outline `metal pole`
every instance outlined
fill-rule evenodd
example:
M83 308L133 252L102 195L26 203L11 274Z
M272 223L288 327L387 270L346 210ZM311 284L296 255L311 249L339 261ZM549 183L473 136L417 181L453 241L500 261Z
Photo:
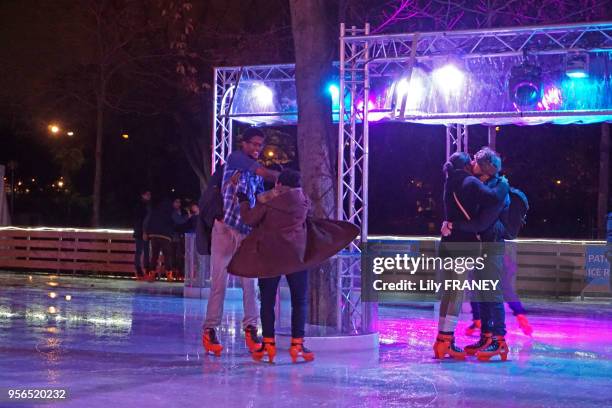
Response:
M340 29L340 58L339 67L340 71L339 96L339 108L338 131L338 149L337 172L337 220L343 220L343 201L344 189L343 182L344 160L344 122L345 108L344 104L345 86L345 43L344 39L345 35L345 24L341 22Z
M217 101L218 95L217 91L218 87L218 69L214 67L214 74L213 97L213 110L212 133L212 138L211 161L211 175L215 172L216 164L217 135L217 128L219 119L218 116Z
M488 145L492 150L496 150L496 133L495 126L488 126Z
M369 91L370 86L369 77L369 63L366 61L364 68L364 104L363 127L363 138L362 142L363 146L363 157L362 180L362 209L361 232L361 243L366 243L368 239L368 185L369 179L368 175L369 171L369 124L368 113ZM369 61L369 51L368 42L365 43L365 60ZM369 23L366 23L365 30L365 36L369 35L370 27Z
M451 138L452 140L451 133L451 125L447 125L445 126L446 134L446 159L448 159L450 157L451 153Z
M355 211L355 162L356 144L357 132L356 125L358 109L357 105L357 88L356 81L357 77L356 73L357 67L357 61L355 57L356 49L356 44L351 44L349 45L351 57L354 59L351 65L351 91L350 98L351 110L350 129L351 135L349 143L349 189L348 193L349 197L348 217L349 221L354 223ZM367 106L367 99L364 99L364 112L366 112ZM352 34L355 35L356 31L356 27L352 25Z

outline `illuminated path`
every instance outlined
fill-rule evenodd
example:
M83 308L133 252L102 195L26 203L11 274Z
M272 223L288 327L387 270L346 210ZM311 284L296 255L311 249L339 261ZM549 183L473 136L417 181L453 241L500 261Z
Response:
M601 303L528 304L533 312L530 318L535 330L533 340L519 333L513 317L509 315L511 359L509 363L441 362L431 359L431 347L434 336L433 310L430 303L408 308L381 307L380 312L380 349L378 353L332 354L318 349L314 363L292 365L286 351L279 351L278 363L273 365L252 363L239 334L240 302L226 303L226 320L230 329L221 335L228 351L220 359L202 355L199 335L203 302L159 293L173 284L122 283L87 279L51 279L43 276L12 275L0 272L0 389L4 394L8 388L64 388L68 390L68 400L40 406L75 407L278 407L309 406L332 407L406 407L410 406L475 407L487 405L501 407L595 407L612 406L612 305ZM23 407L32 405L10 402L1 396L0 407ZM471 340L460 335L458 343L462 345ZM59 284L50 287L50 280Z

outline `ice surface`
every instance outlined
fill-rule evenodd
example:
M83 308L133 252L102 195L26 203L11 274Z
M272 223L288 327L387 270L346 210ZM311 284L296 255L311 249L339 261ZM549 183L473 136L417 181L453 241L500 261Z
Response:
M379 317L381 346L378 352L338 353L315 350L316 359L313 363L292 365L286 351L279 351L276 364L254 363L247 352L240 332L241 302L227 302L221 339L226 348L221 358L203 355L200 340L200 328L206 302L169 295L159 284L107 282L93 279L19 275L0 272L0 389L5 395L8 388L63 388L68 390L68 400L38 405L48 407L266 407L482 407L612 407L612 306L608 303L580 303L527 302L535 332L532 339L522 334L512 316L508 315L511 361L490 363L441 361L433 360L431 348L435 333L432 304L422 304L411 307L381 307ZM2 407L24 407L33 405L11 402L2 394L0 401ZM459 335L457 343L463 346L474 339ZM461 333L467 322L467 314L459 327Z

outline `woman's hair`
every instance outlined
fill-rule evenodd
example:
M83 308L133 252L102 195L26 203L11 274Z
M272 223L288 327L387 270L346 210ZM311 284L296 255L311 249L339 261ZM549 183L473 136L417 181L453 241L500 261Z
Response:
M465 168L472 161L468 153L462 152L456 152L451 155L443 166L443 172L447 174L454 170L460 170Z
M300 173L294 170L290 169L285 169L279 174L278 181L281 185L293 188L301 187L301 177Z

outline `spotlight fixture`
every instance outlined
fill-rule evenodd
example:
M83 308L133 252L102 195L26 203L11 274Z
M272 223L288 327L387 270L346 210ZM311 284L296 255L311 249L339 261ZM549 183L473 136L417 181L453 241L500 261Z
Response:
M465 74L458 68L452 64L447 64L440 68L436 69L433 73L433 78L439 88L442 89L445 94L449 94L460 90L464 82L465 78Z
M511 100L517 108L535 108L540 99L542 86L541 71L540 67L525 61L521 64L513 67L510 74L508 85L509 95Z
M253 95L259 104L266 106L268 105L272 105L274 96L273 92L270 88L263 84L259 83L254 85L253 91Z
M585 52L574 52L576 53L571 53L566 56L566 75L570 78L574 79L587 78L589 75L589 54Z

